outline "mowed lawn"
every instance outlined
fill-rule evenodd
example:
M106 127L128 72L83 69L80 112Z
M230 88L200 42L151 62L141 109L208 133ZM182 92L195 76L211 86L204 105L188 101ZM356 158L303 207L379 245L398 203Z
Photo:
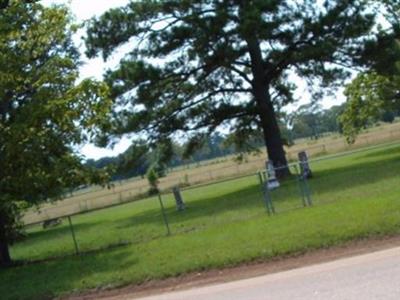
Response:
M14 259L23 260L53 259L0 271L0 299L43 299L70 292L102 287L110 287L179 275L188 272L233 265L257 259L268 259L274 256L292 254L368 236L396 234L400 233L400 145L387 147L313 163L314 178L309 181L314 207L302 208L298 183L294 177L283 183L281 188L271 194L278 214L271 217L267 216L257 176L252 176L184 191L183 195L188 207L185 212L176 212L171 195L163 196L171 229L172 235L167 237L157 198L152 198L79 216L72 218L80 250L85 253L79 256L68 256L74 249L67 222L58 227L43 231L39 226L28 229L28 238L14 245L11 252ZM121 244L129 244L123 247L109 247Z

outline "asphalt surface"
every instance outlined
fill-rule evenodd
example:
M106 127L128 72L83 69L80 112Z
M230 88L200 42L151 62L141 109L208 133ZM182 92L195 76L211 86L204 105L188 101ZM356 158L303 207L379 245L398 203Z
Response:
M189 299L200 300L232 300L237 299L250 300L266 300L270 299L279 300L302 300L319 299L323 300L336 299L355 299L360 300L381 299L391 299L396 300L400 299L400 247L359 256L342 259L331 262L253 278L221 284L168 293L161 295L139 298L143 300L185 300Z

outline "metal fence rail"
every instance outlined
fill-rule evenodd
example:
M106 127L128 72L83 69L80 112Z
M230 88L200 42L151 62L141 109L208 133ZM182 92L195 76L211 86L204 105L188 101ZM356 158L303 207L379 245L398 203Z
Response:
M110 189L101 189L95 188L95 191L82 193L55 203L43 205L40 209L40 213L32 211L26 213L23 220L25 224L45 221L45 220L109 207L136 200L145 198L149 189L149 185L146 179L136 180L127 180L124 184L116 184ZM163 191L169 191L175 186L195 186L248 175L253 174L264 167L265 157L256 157L250 156L247 162L240 164L233 164L228 161L228 165L224 164L213 164L204 168L192 169L186 173L181 172L168 174L168 176L160 179L159 188ZM298 151L305 150L313 158L312 161L348 155L354 153L387 146L393 143L393 139L400 140L400 132L390 131L376 137L374 135L374 143L390 140L391 142L382 144L374 145L368 135L360 137L354 145L349 145L342 139L325 144L311 145L305 149L293 147L287 151L287 155L290 160L296 164Z
M25 230L28 237L20 241L12 249L12 254L18 258L35 260L81 253L135 243L140 244L170 235L183 234L208 228L255 218L263 217L267 214L271 216L293 210L340 201L344 201L350 197L366 197L362 189L357 190L353 187L366 186L378 186L368 196L378 196L385 189L392 193L395 183L383 185L379 178L383 178L390 183L399 173L400 162L390 161L383 163L366 163L360 168L347 166L349 159L353 162L364 155L373 155L377 151L398 151L400 144L397 142L378 146L354 150L344 153L310 159L308 163L312 171L312 178L305 177L301 163L293 162L288 165L290 175L284 178L277 178L280 186L275 188L270 184L271 176L264 166L266 164L259 165L259 171L192 186L182 187L179 191L186 208L181 212L177 207L176 197L171 191L138 201L130 202L131 198L119 197L107 207L96 207L89 201L84 209L79 205L74 213L52 215L48 210L43 219L26 225ZM274 168L275 173L279 173L280 169ZM340 193L331 193L339 189ZM23 249L29 249L28 253Z

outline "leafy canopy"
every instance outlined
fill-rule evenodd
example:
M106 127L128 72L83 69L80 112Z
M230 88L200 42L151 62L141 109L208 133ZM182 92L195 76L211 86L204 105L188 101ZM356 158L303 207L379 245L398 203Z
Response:
M63 7L45 8L39 4L24 4L19 1L11 1L10 5L0 13L0 196L0 242L12 240L16 218L22 207L30 206L59 196L65 189L84 183L95 182L99 183L104 182L106 174L82 167L81 158L76 152L77 146L93 137L101 126L105 126L105 120L111 104L107 97L108 89L105 85L88 79L78 83L79 54L72 42L71 37L78 28L73 24L68 10Z
M343 129L349 143L353 143L360 131L369 124L381 119L384 112L390 112L394 114L396 111L400 111L400 7L400 1L396 0L383 0L378 2L383 8L381 11L382 15L386 20L387 26L378 28L378 37L367 44L363 59L366 61L369 68L358 74L352 82L346 86L345 94L347 98L345 110L340 119L343 125Z
M367 1L358 0L340 1L310 1L259 0L245 1L232 0L218 1L205 1L180 0L154 1L132 1L127 6L110 10L100 17L92 19L88 25L86 43L88 57L101 56L106 60L121 46L127 46L130 50L117 69L108 71L105 75L105 81L110 87L115 109L112 129L105 136L103 143L128 133L133 133L142 138L146 138L155 145L171 145L170 140L175 136L182 136L190 140L187 153L192 152L210 133L219 128L229 128L237 138L236 142L243 146L247 138L260 131L260 110L256 100L255 78L260 77L263 100L272 108L278 109L294 101L293 91L296 87L291 81L290 74L296 74L307 81L318 97L323 88L336 85L349 75L349 68L362 64L362 54L366 42L373 38L370 30L374 24L374 13L369 10ZM259 51L261 56L253 55Z

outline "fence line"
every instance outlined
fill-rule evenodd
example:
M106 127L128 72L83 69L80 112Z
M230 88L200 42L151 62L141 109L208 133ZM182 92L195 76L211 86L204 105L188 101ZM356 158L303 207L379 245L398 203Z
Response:
M86 196L88 193L64 199L62 203L44 205L41 209L41 213L27 213L24 217L24 223L28 224L42 222L48 219L57 218L61 216L77 214L84 212L105 208L125 203L147 197L146 193L150 187L147 180L134 180L139 185L133 185L129 183L119 186L115 186L108 190L102 189L90 193L91 197ZM205 170L200 167L197 173L192 171L192 174L170 174L166 177L160 179L159 188L164 191L168 191L174 186L178 185L183 186L188 185L192 186L207 185L211 182L218 182L222 180L241 177L256 172L264 167L265 163L265 157L250 157L247 163L233 165L219 166L219 168L209 169ZM365 136L359 138L357 142L353 145L349 146L342 140L336 141L332 143L321 144L307 147L306 151L312 159L312 161L327 159L331 157L338 157L361 151L367 151L374 148L385 147L388 145L399 143L397 141L370 146L370 140ZM305 149L299 147L293 147L291 151L286 155L293 160L293 156L297 157L297 152ZM385 136L393 137L396 136L400 138L400 132L390 131L382 135L381 140L385 140ZM330 153L335 153L338 148L345 151L337 154L327 155ZM321 154L325 155L318 158ZM219 164L215 164L217 168Z
M71 217L119 205L127 202L119 202L106 207L100 207L90 211L82 211L67 215L58 216L58 218L65 218L68 222L65 227L63 239L67 241L70 248L63 250L56 249L56 253L69 254L73 253L78 254L89 251L135 243L136 236L129 231L137 225L141 225L136 229L139 233L141 228L150 221L159 224L156 232L137 237L141 243L172 234L184 233L194 230L200 230L207 227L245 220L265 214L261 207L264 206L269 216L286 211L318 205L346 199L349 195L337 195L332 199L330 195L332 186L344 190L349 184L353 184L354 174L365 171L356 169L342 170L339 176L337 172L325 173L327 169L318 164L314 165L317 176L309 182L299 162L293 162L288 165L292 175L281 180L277 188L269 187L269 182L273 177L270 172L266 177L266 170L236 177L183 188L181 190L184 196L196 195L196 189L215 184L237 180L241 177L247 177L254 176L254 185L250 180L238 181L254 188L256 182L260 183L260 197L254 195L254 189L250 193L250 200L258 201L261 206L253 206L249 211L227 206L227 210L237 210L241 213L228 218L224 217L221 222L211 214L204 219L198 221L196 217L202 216L201 207L188 211L188 215L177 213L173 210L174 204L170 192L168 197L159 194L153 198L154 204L158 201L159 207L154 205L149 208L146 201L146 212L151 210L151 219L140 219L145 210L141 211L137 216L139 222L117 228L129 227L128 240L121 240L120 235L115 237L119 239L104 242L94 236L99 241L95 245L91 244L91 238L80 227L83 223L81 218L73 222ZM311 166L315 163L329 160L390 146L399 146L400 142L393 142L388 144L353 150L347 152L309 160L308 162ZM397 171L397 167L386 169L392 162L387 162L384 166L387 171L386 175L389 179ZM221 199L223 205L227 204L230 197L224 195L225 199ZM42 221L25 225L26 227L41 223ZM377 164L374 168L381 171L381 166ZM121 232L121 236L126 237L126 232ZM370 184L375 184L374 180L366 182ZM364 179L355 184L365 183ZM204 198L198 197L193 200L201 200ZM158 214L153 211L157 208L159 210ZM208 190L214 193L214 187ZM80 241L76 238L82 234ZM165 226L165 231L163 231L161 226ZM275 172L281 168L274 168ZM191 194L184 194L194 190ZM393 188L393 184L387 188ZM201 205L207 206L207 202ZM55 232L58 238L59 233Z

